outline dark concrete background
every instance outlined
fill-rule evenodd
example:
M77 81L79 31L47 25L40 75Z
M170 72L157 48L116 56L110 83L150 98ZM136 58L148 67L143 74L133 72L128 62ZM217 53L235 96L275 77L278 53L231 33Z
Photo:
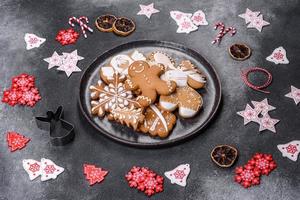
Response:
M10 77L25 71L36 76L36 85L39 87L42 99L34 108L17 106L11 107L5 104L0 103L0 199L16 200L25 199L33 200L38 199L83 199L87 200L94 199L147 199L144 194L129 188L124 178L125 173L134 165L147 166L161 174L183 163L190 163L191 173L185 188L170 184L169 180L165 181L165 191L150 198L152 199L191 199L274 199L300 199L300 172L299 161L295 162L282 157L275 145L299 138L299 128L300 110L291 99L283 96L290 91L290 84L300 88L300 63L299 36L300 6L298 0L283 1L279 0L233 0L229 1L219 0L188 1L174 0L155 1L155 6L161 12L152 16L150 20L145 17L135 15L139 10L139 3L148 4L152 1L115 0L99 1L95 0L41 1L2 0L0 4L0 68L0 90L10 87ZM77 102L77 97L81 73L75 73L68 80L65 74L52 69L48 70L43 58L51 56L54 51L61 53L78 49L78 54L86 58L78 63L82 70L88 67L92 60L105 51L120 44L140 39L166 40L183 44L197 51L216 67L222 82L223 104L217 117L209 126L204 133L187 142L169 148L159 149L137 149L116 143L96 132L81 115ZM247 190L233 182L234 168L220 169L211 162L209 154L213 147L222 143L232 144L237 147L240 153L239 159L235 166L242 165L256 152L272 153L279 167L267 177L262 177L260 185ZM110 13L120 16L126 16L134 19L138 28L131 36L123 38L112 34L100 33L95 29L94 35L88 34L88 39L80 38L76 44L63 47L53 39L60 28L68 28L67 20L71 16L87 15L92 23L98 15ZM39 130L36 126L34 116L42 114L48 109L55 109L59 105L64 105L66 119L76 124L76 137L74 142L64 147L53 147L49 142L47 132ZM236 113L252 100L261 100L268 97L269 103L278 108L270 115L281 120L276 127L277 134L266 131L259 134L257 124L243 125L243 120ZM30 181L22 166L22 159L30 158L38 160L42 157L47 157L66 169L56 180L44 182L38 180ZM175 33L177 26L169 15L169 11L174 10L193 12L200 8L206 13L209 26L203 26L196 32L187 35ZM274 81L268 89L272 94L265 94L252 91L242 83L239 70L256 65L262 66L272 72ZM247 7L255 11L261 11L265 19L272 24L262 30L262 34L253 29L247 29L244 20L238 17ZM92 163L110 171L104 182L90 188L83 174L83 163ZM244 42L249 44L253 50L253 54L249 60L242 62L234 61L228 56L227 47L235 42ZM10 130L20 132L32 139L25 149L12 153L7 148L5 133ZM225 37L219 47L210 43L217 33L213 29L213 23L223 21L227 26L231 25L237 28L238 32L234 37ZM290 65L276 65L264 60L277 46L284 46L290 61ZM39 49L26 51L23 36L28 32L48 39Z

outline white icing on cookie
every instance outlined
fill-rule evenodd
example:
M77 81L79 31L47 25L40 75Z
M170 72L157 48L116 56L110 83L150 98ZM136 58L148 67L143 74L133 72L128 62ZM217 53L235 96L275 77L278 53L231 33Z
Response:
M187 75L192 79L198 82L202 83L206 83L206 78L201 74L196 72L190 71L186 71Z
M179 114L181 117L188 118L193 117L197 112L197 110L193 110L188 108L183 107L179 107Z
M141 61L146 61L146 57L141 53L139 51L135 50L131 55L131 57L134 61L143 60Z
M115 71L114 70L112 67L101 67L102 74L109 80L113 80L114 78Z
M159 110L155 105L150 105L150 107L156 114L161 121L163 125L167 132L168 132L168 130L167 123L165 119Z
M154 62L158 64L162 64L166 67L170 68L171 69L176 69L168 56L164 54L159 52L156 52L153 54Z
M113 68L118 72L122 74L127 75L128 73L128 67L132 64L133 60L127 55L119 54L121 55L117 55L112 58L110 63Z
M164 101L160 101L159 103L161 107L165 109L165 110L172 111L176 109L177 108L177 104L176 104L169 102Z
M184 72L180 70L170 70L166 72L160 77L160 78L165 81L171 81L171 80L176 82L176 84L178 87L182 87L187 85L187 74Z

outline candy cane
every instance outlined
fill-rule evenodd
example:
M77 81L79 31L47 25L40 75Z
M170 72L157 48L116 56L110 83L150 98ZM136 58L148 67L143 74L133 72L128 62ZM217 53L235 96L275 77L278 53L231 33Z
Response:
M80 25L82 32L85 38L87 38L87 35L85 30L87 30L92 33L93 31L94 30L86 25L88 22L89 24L88 18L86 16L82 16L78 18L77 18L73 16L74 17L70 17L69 20L69 22L68 23L73 27L76 25L72 22L75 22Z
M242 70L241 77L242 75L242 79L247 86L257 91L258 91L265 93L271 93L268 91L262 90L264 89L270 85L272 81L272 76L270 72L265 69L258 67L254 67L247 70L243 71ZM261 72L267 75L267 80L264 84L259 86L257 85L255 85L248 80L248 77L250 73L254 73L252 72Z
M235 35L236 31L237 30L233 27L230 27L225 29L225 26L223 22L218 22L220 23L216 23L214 29L217 30L220 26L220 30L218 34L214 40L213 39L212 44L219 43L220 43L223 37L229 32L231 33L231 36Z

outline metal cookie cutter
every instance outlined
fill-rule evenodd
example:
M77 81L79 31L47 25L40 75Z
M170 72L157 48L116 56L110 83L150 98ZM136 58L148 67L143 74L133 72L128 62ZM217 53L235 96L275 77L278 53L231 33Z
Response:
M74 125L68 122L63 119L63 107L59 106L56 111L55 113L52 111L47 111L46 115L48 116L44 117L35 117L38 128L45 130L49 130L51 144L55 146L61 146L66 144L70 142L74 139L75 135L74 130Z

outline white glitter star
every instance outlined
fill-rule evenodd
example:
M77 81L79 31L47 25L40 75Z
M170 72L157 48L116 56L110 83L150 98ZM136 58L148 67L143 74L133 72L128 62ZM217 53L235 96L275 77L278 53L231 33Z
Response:
M56 66L60 66L62 63L62 56L58 55L59 54L55 51L52 56L44 59L44 61L48 62L49 63L48 68L49 69L50 69Z
M259 113L248 104L247 104L245 109L244 111L240 111L236 113L244 118L244 125L245 125L252 121L254 122L258 122L258 115Z
M257 17L260 13L260 12L251 11L251 10L247 8L245 13L238 15L240 17L244 19L245 19L246 24L247 24Z
M78 61L84 59L84 57L82 57L77 54L77 50L72 51L74 52L68 53L64 53L63 51L63 62L71 62L75 64L76 65Z
M275 126L280 120L271 118L270 117L268 114L266 114L261 118L259 119L259 123L260 125L259 130L260 132L264 130L269 130L275 133L276 133Z
M269 25L270 23L266 21L263 20L263 15L259 15L259 16L255 18L251 21L247 27L248 28L255 28L260 32L261 32L263 27Z
M259 102L257 101L251 101L252 105L253 103L254 108L257 112L262 114L263 115L267 114L268 112L273 110L276 109L276 108L268 104L268 100L266 97L265 99Z
M68 77L74 72L79 72L82 70L75 65L77 64L67 62L67 63L62 64L58 69L57 67L57 70L62 71L64 71Z
M152 3L148 5L143 5L141 4L139 5L141 10L136 14L139 15L143 15L148 16L146 17L150 19L151 15L155 13L157 13L160 11L154 8L154 3Z
M300 101L300 89L297 88L293 86L291 86L291 92L285 95L285 96L293 99L296 105L298 105L298 104Z

